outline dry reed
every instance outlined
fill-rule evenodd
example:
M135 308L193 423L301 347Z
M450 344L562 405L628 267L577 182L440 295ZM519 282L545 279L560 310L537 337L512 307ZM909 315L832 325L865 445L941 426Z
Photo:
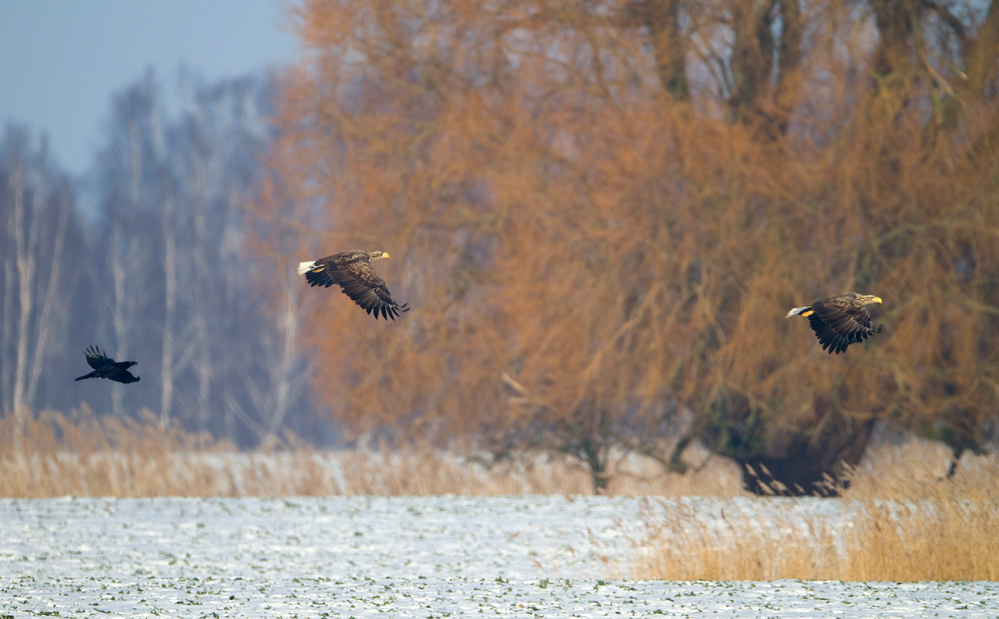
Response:
M0 497L39 498L66 496L152 497L157 496L221 497L259 496L270 497L352 495L426 495L589 494L593 488L589 472L564 460L528 454L510 462L487 468L470 459L425 446L397 449L319 451L291 436L267 451L239 452L228 442L161 428L150 413L141 421L122 421L109 417L98 418L86 407L69 417L48 411L25 423L19 447L13 447L13 418L0 418ZM608 491L615 495L696 495L729 496L744 494L735 466L721 458L709 461L703 470L683 476L664 473L658 463L638 458L624 458L618 463Z
M871 449L861 466L856 469L844 498L828 503L838 508L834 513L816 513L798 508L818 499L755 499L749 504L768 508L762 518L735 508L722 509L718 518L705 519L700 511L687 504L666 503L645 513L647 534L637 545L640 558L633 566L632 577L673 580L767 580L789 578L800 579L870 581L996 580L999 576L999 541L994 532L999 529L999 457L965 455L952 479L940 479L948 465L947 450L934 443L912 439L901 445L881 444Z

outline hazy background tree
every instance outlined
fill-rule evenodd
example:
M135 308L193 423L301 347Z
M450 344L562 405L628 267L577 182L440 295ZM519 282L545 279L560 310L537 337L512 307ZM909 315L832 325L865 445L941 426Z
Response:
M45 396L48 378L66 369L68 365L58 355L72 307L63 301L76 291L80 268L73 256L85 250L76 213L73 192L68 178L58 170L51 158L44 137L37 146L27 130L15 125L7 125L0 143L0 259L3 265L0 282L3 299L0 309L0 389L3 411L17 418L16 429L20 431L22 419L37 406L52 406L53 399Z
M398 298L415 306L400 322L377 324L335 292L306 290L318 300L302 333L315 350L315 394L355 433L469 442L501 455L525 448L566 454L588 467L599 490L617 451L638 450L683 471L682 449L694 440L759 472L764 465L789 492L813 492L815 484L861 458L874 420L887 420L963 448L982 449L995 433L997 277L997 20L995 3L693 1L355 3L306 0L293 10L305 56L283 81L279 141L270 160L290 199L318 205L308 219L274 208L270 216L297 239L300 260L356 247L388 250L394 258L378 266ZM789 308L843 290L878 293L886 302L875 311L886 332L843 356L822 354L805 322L783 319Z
M150 72L115 98L108 127L109 143L100 151L97 167L97 184L99 220L95 234L106 239L100 246L104 263L95 272L99 291L106 293L106 316L98 323L97 340L104 341L110 355L117 359L133 359L138 351L142 352L135 374L145 374L147 382L141 389L110 389L112 413L119 418L135 415L143 404L150 410L158 410L161 400L153 404L150 391L172 390L172 374L168 367L166 378L161 370L162 360L148 358L173 340L165 317L173 318L170 306L176 300L176 244L165 247L174 234L164 233L165 225L171 223L174 194L173 180L166 162L166 140L162 106L154 75ZM168 425L170 410L159 410L160 424Z
M105 135L92 170L84 180L87 208L80 207L71 182L51 160L43 143L35 147L25 131L12 126L4 134L0 172L2 209L0 290L3 294L0 365L4 414L29 415L45 407L67 412L85 402L96 412L133 420L151 412L163 426L208 433L246 447L281 438L288 429L327 445L337 439L329 419L314 416L308 397L307 369L298 344L296 290L269 304L269 279L284 276L284 261L261 255L251 246L243 208L263 187L259 162L274 136L271 114L272 85L263 75L206 83L188 70L180 72L173 88L165 88L153 73L147 73L113 99ZM127 386L102 381L72 382L88 370L82 349L95 344L118 360L136 360L141 381Z

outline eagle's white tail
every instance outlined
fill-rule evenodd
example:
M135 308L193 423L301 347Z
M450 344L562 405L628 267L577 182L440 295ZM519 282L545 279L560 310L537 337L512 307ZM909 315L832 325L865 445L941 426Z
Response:
M798 307L791 309L788 313L786 317L789 317L801 314L805 311L810 309L809 305L802 307Z
M315 261L311 261L309 262L300 262L297 271L299 275L301 275L306 273L312 269L315 265Z

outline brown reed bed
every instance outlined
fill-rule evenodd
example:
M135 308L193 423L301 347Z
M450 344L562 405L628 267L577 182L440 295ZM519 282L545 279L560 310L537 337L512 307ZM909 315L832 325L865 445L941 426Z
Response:
M999 504L995 499L955 501L877 501L866 499L845 504L842 514L835 516L793 514L778 507L769 511L765 526L734 509L729 511L721 527L705 524L690 506L671 506L669 517L646 521L652 534L639 541L639 559L632 564L631 576L643 579L682 580L764 580L787 579L853 581L995 581L999 576L999 541L995 535L999 521Z
M853 474L843 498L833 501L834 513L816 513L798 509L810 499L752 499L750 506L768 505L765 519L757 518L735 506L721 509L720 518L705 519L702 512L683 502L660 505L645 512L646 535L636 542L637 560L632 564L632 577L671 580L751 580L796 579L870 581L998 580L999 571L999 479L999 457L965 455L952 479L940 479L948 464L948 452L936 443L912 439L900 445L876 444Z
M317 450L289 435L266 450L238 451L230 443L173 429L163 430L150 413L140 421L98 417L85 407L69 416L47 411L25 422L17 448L13 442L14 430L11 416L0 418L0 497L114 496L121 497L184 496L194 497L378 495L427 495L588 494L592 492L590 474L569 462L531 454L488 468L472 459L422 445L405 449ZM683 476L664 473L658 464L638 458L624 458L618 463L609 490L613 495L665 495L706 494L719 497L743 494L735 465L716 458L696 473Z

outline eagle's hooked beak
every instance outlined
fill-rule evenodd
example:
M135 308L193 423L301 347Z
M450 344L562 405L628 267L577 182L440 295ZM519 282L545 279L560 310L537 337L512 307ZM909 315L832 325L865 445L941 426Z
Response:
M874 302L879 303L879 304L884 302L882 300L880 297L875 297Z

